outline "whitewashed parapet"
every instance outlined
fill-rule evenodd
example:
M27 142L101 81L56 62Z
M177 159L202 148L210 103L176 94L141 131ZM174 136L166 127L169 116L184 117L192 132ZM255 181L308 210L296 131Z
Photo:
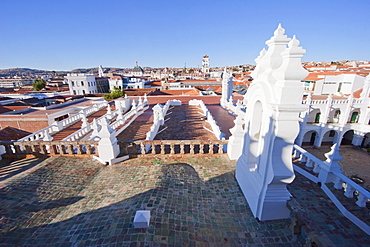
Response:
M322 188L323 190L346 217L370 235L370 227L360 220L346 209L335 196L327 187L322 179L322 176L320 176L320 172L325 172L327 164L314 156L307 151L297 145L294 145L293 150L293 159L297 159L307 167L313 168L313 172L319 175L316 176L311 174L302 169L297 166L294 166L295 171L300 173L309 179L317 183L319 182L322 183ZM365 189L361 186L340 172L335 171L331 173L334 175L334 188L343 191L344 195L348 198L352 198L356 195L357 199L356 204L360 207L366 207L366 203L370 200L370 193Z
M189 100L189 105L197 105L202 109L203 113L206 117L207 118L207 122L211 125L212 131L219 141L224 139L226 135L223 133L222 133L220 128L217 124L211 113L206 106L202 100L191 100L190 102Z
M19 141L37 141L42 140L48 135L46 134L51 135L64 129L81 120L83 116L83 115L88 116L94 113L107 106L107 101L103 102L95 105L82 110L81 111L85 114L78 113L63 120L59 121L55 121L52 125L38 131L18 140Z
M134 109L124 115L122 119L116 121L110 125L111 128L115 128L118 135L128 127L135 119L146 111L149 107L147 106L148 105L144 106L138 110L139 109ZM120 129L116 129L121 125L123 125ZM131 119L127 122L125 122L129 119Z
M54 134L53 127L54 126L49 126L47 127L29 135L25 137L18 140L19 141L39 141L43 140L46 136L51 135L53 132Z
M130 111L123 115L119 115L121 114L120 109L115 110L113 113L114 115L118 115L116 121L115 121L109 125L109 127L116 130L116 135L118 135L128 127L136 118L142 114L149 108L147 104L147 100L142 101L140 97L138 104L137 104L133 101L132 107ZM117 129L120 125L121 127Z
M233 102L233 98L231 96L229 100L229 101L222 105L220 103L220 106L224 109L228 111L228 113L234 116L241 116L243 120L244 119L246 112L246 107L241 100L238 100L235 105Z
M337 189L343 189L344 193L344 195L348 198L353 198L355 193L357 196L357 200L356 204L361 207L366 207L366 201L367 203L370 199L370 192L363 188L363 187L356 183L352 180L341 173L335 172L334 171L334 176L335 174L336 178L334 182L334 187Z
M363 103L363 99L351 98L353 99L333 99L331 102L332 105L338 106L343 105L347 105L350 103L354 105L355 104L361 104ZM302 104L317 105L325 105L329 103L328 99L315 100L307 99L302 101Z
M370 200L370 193L365 189L361 186L340 172L336 171L331 173L335 174L334 185L335 189L343 189L344 195L349 198L353 198L353 192L357 191L358 198L357 205L361 207L366 207L366 201ZM324 162L297 145L294 145L294 149L293 158L299 159L301 163L305 163L305 167L314 168L313 171L318 174L317 181L325 183L319 174L321 172L325 172L327 166L326 162ZM361 201L360 199L361 196Z
M126 123L123 127L118 130L117 131L117 135L121 133L138 115L142 114L144 108L144 104L139 104L137 107L124 115L122 117L118 118L119 114L121 114L121 106L118 106L116 110L112 111L108 109L111 109L108 107L107 113L100 117L96 119L95 123L100 124L107 119L112 119L117 116L117 120L110 124L109 127L113 129L117 129L119 126L124 124L127 119L136 114L137 115L135 118L131 119L129 123ZM93 130L93 122L91 122L84 127L63 139L63 141L71 141L78 140L84 136L92 130ZM94 140L97 136L92 134L89 140Z
M63 139L62 141L75 141L79 140L92 130L92 125L90 122L86 127L82 128L68 136Z
M150 131L147 132L146 136L146 140L154 140L154 139L158 132L159 128L163 123L164 125L164 121L159 121L159 118L158 121L154 120L152 127L151 125ZM164 117L166 115L168 110L170 107L171 106L177 106L182 105L182 102L179 100L168 100L161 110L159 110L163 112L161 113ZM152 113L155 114L155 112Z

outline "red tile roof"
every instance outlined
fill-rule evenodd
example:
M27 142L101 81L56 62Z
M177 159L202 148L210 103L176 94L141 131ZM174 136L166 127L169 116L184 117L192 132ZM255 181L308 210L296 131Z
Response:
M360 89L358 90L353 93L353 97L356 98L360 98L361 96L361 92L362 94L363 89Z
M4 128L0 130L0 140L3 141L8 141L17 140L22 138L32 133L25 131L11 127L7 126L9 127Z

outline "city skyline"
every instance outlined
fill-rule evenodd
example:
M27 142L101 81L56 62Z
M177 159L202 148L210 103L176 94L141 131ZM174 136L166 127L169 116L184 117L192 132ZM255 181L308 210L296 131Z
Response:
M99 66L125 68L134 67L137 60L142 67L190 67L200 67L202 56L206 54L210 56L210 67L234 66L244 64L255 64L254 60L262 48L261 43L270 38L279 23L286 29L286 34L290 37L296 34L301 46L308 51L302 61L369 60L370 50L367 45L370 40L370 35L367 31L366 13L370 6L370 2L362 0L349 2L340 0L335 2L325 1L312 1L303 3L299 1L266 1L262 2L242 1L188 1L184 2L150 1L107 1L103 4L98 1L63 1L63 5L43 0L30 2L21 0L0 3L0 7L4 10L0 17L3 37L0 48L0 69L15 68L27 68L51 70L69 70L77 68L90 68Z

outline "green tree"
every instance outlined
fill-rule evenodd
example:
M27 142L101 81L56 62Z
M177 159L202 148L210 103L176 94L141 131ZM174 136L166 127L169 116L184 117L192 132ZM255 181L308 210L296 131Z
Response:
M46 81L42 79L37 79L36 78L35 83L32 84L34 91L39 91L45 87L46 85Z
M114 89L110 91L110 94L104 95L104 98L107 99L115 99L121 97L125 95L125 92L119 88L118 87L114 87Z

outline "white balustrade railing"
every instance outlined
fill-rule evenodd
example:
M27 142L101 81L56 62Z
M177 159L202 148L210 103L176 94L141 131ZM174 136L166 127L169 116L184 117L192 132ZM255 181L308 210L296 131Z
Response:
M312 105L319 104L327 104L327 100L311 100L310 104Z
M320 182L323 190L343 214L345 216L355 224L367 233L370 234L370 226L365 223L358 218L347 210L343 205L330 190L325 183L320 177L320 172L327 172L327 164L310 153L297 145L294 145L293 152L293 159L298 159L302 163L304 163L306 167L313 168L312 170L317 176L310 173L296 165L294 165L294 170L300 173L309 179L316 183ZM366 203L370 200L370 192L365 189L361 186L340 172L332 171L331 174L335 176L334 183L334 188L338 190L342 190L344 195L348 198L358 197L356 204L360 207L366 207Z
M89 123L84 127L64 138L62 141L75 141L80 139L90 132L92 129L92 123L93 122ZM95 120L99 123L105 118L111 119L118 115L119 111L119 109L115 109L117 110L111 112L111 113L108 112Z
M55 121L52 125L38 131L18 140L19 141L40 141L44 139L47 135L51 135L62 130L75 123L81 120L82 116L81 112L76 114L71 116L63 120L59 121ZM108 105L106 101L103 102L95 105L82 110L85 114L85 116L88 116L98 111Z
M25 137L18 140L19 141L41 141L46 137L49 135L50 136L53 132L54 134L53 126L49 126L45 128L31 134Z
M363 99L353 99L353 104L362 104L363 103Z
M332 104L338 105L343 104L343 105L348 104L349 100L347 99L343 99L339 100L334 100L333 99Z
M307 100L307 99L302 101L302 104L316 105L325 104L329 104L328 99L320 100ZM346 105L349 103L349 99L332 99L331 104L334 105ZM363 99L359 99L355 98L356 99L352 99L352 104L361 104L363 103Z
M161 121L154 121L152 127L151 125L150 131L147 132L146 136L146 140L154 140L155 137L158 133L158 131L161 125ZM168 109L169 111L170 106L180 105L183 103L179 100L168 100L162 109L163 116L166 116Z
M344 191L344 195L348 198L353 198L355 193L357 196L357 200L356 204L361 207L366 207L366 202L369 201L370 197L370 192L358 184L356 183L351 179L342 174L342 173L335 172L333 173L336 177L334 184L335 189L343 189Z
M79 140L92 130L92 125L90 122L86 127L82 128L68 136L63 139L62 141L75 141Z
M136 109L132 109L121 118L123 119L120 119L111 124L110 127L116 129L116 135L118 135L126 129L136 118L142 114L149 108L147 105L141 105L143 106L138 105L140 106ZM123 126L118 129L117 128L122 125Z
M334 187L337 189L344 189L344 195L349 198L353 198L353 192L358 195L358 199L361 198L361 200L357 200L357 205L361 207L365 207L366 201L370 199L370 192L369 192L361 186L353 181L353 180L345 176L344 174L336 172L332 172L336 177L336 182L334 182ZM305 167L312 168L314 173L319 174L322 168L327 166L324 162L297 145L294 145L294 151L293 158L299 159L301 163L305 163Z

